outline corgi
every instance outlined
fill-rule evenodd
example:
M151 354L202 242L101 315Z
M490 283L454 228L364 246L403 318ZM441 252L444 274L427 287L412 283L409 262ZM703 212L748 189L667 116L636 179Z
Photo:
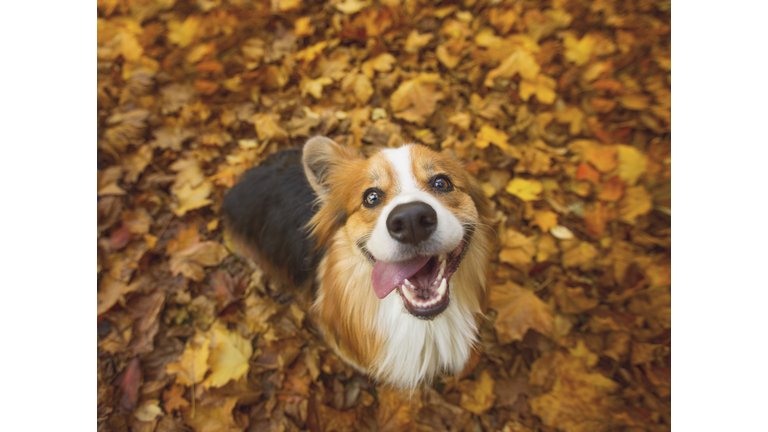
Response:
M478 341L478 324L484 313L487 294L486 280L493 239L491 206L479 183L464 170L451 152L438 153L425 146L413 144L379 150L367 157L355 150L343 147L327 137L310 138L302 148L286 150L271 155L259 166L248 170L226 195L222 209L225 225L225 238L237 254L260 264L271 277L308 295L311 320L324 336L328 345L347 363L378 381L403 389L413 389L432 382L439 374L456 375L462 371Z

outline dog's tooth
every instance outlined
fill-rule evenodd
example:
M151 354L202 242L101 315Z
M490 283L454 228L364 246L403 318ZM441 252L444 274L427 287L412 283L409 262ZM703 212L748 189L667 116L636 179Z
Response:
M444 265L444 264L446 260L446 255L445 253L441 253L438 258L443 263L440 265Z
M437 290L438 296L442 297L445 293L446 292L447 282L445 278L443 278L441 283Z

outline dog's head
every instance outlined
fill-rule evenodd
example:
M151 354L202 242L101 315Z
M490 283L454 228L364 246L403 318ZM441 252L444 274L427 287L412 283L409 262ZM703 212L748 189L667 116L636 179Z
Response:
M307 179L319 197L320 207L310 224L320 246L324 245L338 229L343 229L356 253L368 260L372 266L371 277L374 292L380 300L397 290L408 312L419 318L431 319L448 308L450 282L474 242L485 242L487 238L477 238L478 227L483 227L489 216L489 204L481 188L450 153L438 153L424 146L408 145L394 149L383 149L366 158L354 151L341 147L328 138L314 137L308 141L303 150L303 162ZM484 273L485 268L473 269Z

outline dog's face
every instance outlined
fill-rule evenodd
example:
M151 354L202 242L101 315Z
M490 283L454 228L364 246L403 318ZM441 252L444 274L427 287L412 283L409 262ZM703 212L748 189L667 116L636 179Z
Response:
M316 137L307 142L304 151L304 166L309 181L319 196L322 206L315 218L315 233L321 241L329 236L325 231L343 227L357 252L372 264L371 279L375 294L382 300L396 289L409 313L420 318L433 318L445 310L449 303L449 284L472 240L472 235L480 219L478 207L485 203L482 191L451 155L435 152L423 146L408 145L395 149L386 149L366 158L342 148L326 138Z

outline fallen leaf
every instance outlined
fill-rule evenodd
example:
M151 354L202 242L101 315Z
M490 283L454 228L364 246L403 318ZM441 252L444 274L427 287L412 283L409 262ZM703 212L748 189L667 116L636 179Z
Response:
M556 92L554 91L558 83L553 79L544 75L539 75L533 80L523 80L520 84L520 97L526 102L534 94L540 102L546 104L552 104L555 100L557 96Z
M575 38L572 34L566 34L563 40L563 45L565 48L565 58L579 66L583 65L591 59L597 42L596 38L590 34L584 35L580 40Z
M159 401L156 399L148 400L141 405L134 411L134 415L138 420L147 422L152 421L158 416L163 414L163 412L159 406Z
M597 193L597 198L603 201L612 202L619 201L624 194L625 186L622 180L617 176L613 176L607 181L602 184L602 189Z
M516 196L524 201L533 201L541 199L541 194L543 191L543 185L537 180L529 180L521 178L513 178L508 184L505 189L509 193Z
M162 396L164 409L167 414L171 415L173 411L185 409L191 405L183 396L185 392L184 386L179 384L173 384L170 389L164 390Z
M537 226L545 233L558 225L558 217L557 213L547 210L540 210L536 212L533 221L531 222L531 226Z
M494 85L493 83L495 78L511 78L518 72L523 79L531 81L535 80L540 71L540 67L533 56L528 52L524 50L517 50L508 57L496 68L490 71L487 75L484 84L487 88Z
M630 224L634 223L637 217L646 214L652 210L652 201L650 195L643 186L638 186L636 187L628 188L623 199L619 203L619 219Z
M498 312L495 326L500 344L507 344L517 340L523 340L524 335L529 329L533 329L544 335L548 335L552 333L553 318L548 306L533 292L525 289L512 282L507 282L505 285L492 285L489 300L489 306Z
M114 166L104 170L99 170L97 173L97 196L118 195L125 195L126 193L123 189L118 186L117 183L122 176L122 166Z
M634 147L626 145L616 145L618 158L618 176L630 186L634 186L640 177L645 172L646 166L645 157L641 152Z
M409 397L395 390L384 387L380 387L378 393L379 407L376 418L380 432L396 432L406 430L412 430L416 425L416 416L418 411L421 407L421 399L417 397Z
M187 342L184 352L178 362L172 363L167 365L167 373L175 375L177 383L188 386L202 382L208 368L207 364L210 351L210 339L204 335L198 334Z
M460 406L465 409L477 415L481 415L490 409L493 405L496 399L494 392L494 385L495 383L488 370L483 370L480 375L477 381L466 380L459 383L458 388L461 392Z
M403 82L391 96L391 106L395 117L420 125L424 123L429 116L433 113L437 102L444 98L443 92L437 92L437 85L443 83L438 73L422 73L413 79Z
M475 141L475 147L482 149L487 148L492 143L503 150L507 150L509 147L508 140L509 138L507 134L500 130L488 125L483 125L480 130Z
M410 53L416 53L423 47L429 43L434 37L434 35L430 33L421 34L416 30L412 30L408 36L405 42L404 51Z
M249 369L249 361L253 351L250 341L245 339L237 332L228 330L220 324L215 324L207 334L211 341L210 354L208 358L208 364L212 373L203 383L206 388L222 386L231 380L237 380L246 374Z
M186 423L193 428L194 432L242 432L244 428L237 423L233 413L238 401L238 397L211 397L201 403L198 403L193 416L191 410L184 412Z
M553 293L562 313L567 314L576 314L584 312L594 308L599 304L599 300L586 297L584 290L578 287L568 287L564 281L559 281L552 289Z

